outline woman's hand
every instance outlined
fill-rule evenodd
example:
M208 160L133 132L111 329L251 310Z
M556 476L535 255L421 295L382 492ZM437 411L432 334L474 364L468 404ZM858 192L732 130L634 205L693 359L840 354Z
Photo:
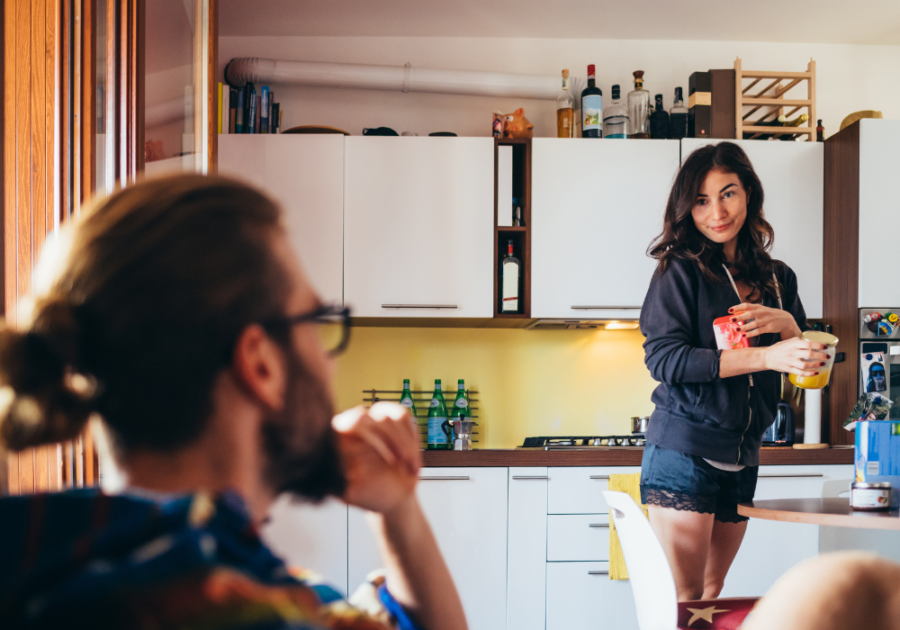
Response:
M780 334L783 340L799 337L801 332L792 315L787 311L750 303L743 303L729 310L731 321L741 324L738 330L750 338L769 333Z
M406 408L396 403L378 402L368 409L357 407L341 413L333 419L332 424L338 435L338 442L348 486L342 499L348 504L379 513L387 513L401 505L414 494L422 461L417 428Z
M818 368L823 367L829 356L825 351L829 348L823 344L813 342L797 338L793 338L780 342L768 347L758 349L764 351L764 365L765 369L794 374L799 376L808 377L818 375Z

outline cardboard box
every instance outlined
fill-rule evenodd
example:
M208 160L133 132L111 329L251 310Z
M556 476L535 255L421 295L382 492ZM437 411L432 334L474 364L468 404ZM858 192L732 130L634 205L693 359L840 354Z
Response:
M889 482L893 485L892 508L900 507L900 421L883 421L860 421L856 423L855 466L855 480L868 483L881 482Z

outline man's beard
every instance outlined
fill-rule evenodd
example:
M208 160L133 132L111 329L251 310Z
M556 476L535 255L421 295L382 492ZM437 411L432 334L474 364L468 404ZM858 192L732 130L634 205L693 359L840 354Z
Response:
M330 496L343 496L347 483L341 462L336 433L331 425L333 406L320 379L308 369L294 349L286 351L287 358L288 378L284 409L263 425L263 443L267 460L266 478L277 495L286 492L296 497L318 502Z

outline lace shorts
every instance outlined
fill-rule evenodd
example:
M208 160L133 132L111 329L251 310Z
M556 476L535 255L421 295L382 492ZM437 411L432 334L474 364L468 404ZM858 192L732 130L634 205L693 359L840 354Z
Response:
M736 523L749 520L737 513L737 504L751 501L754 497L759 466L748 466L737 472L724 471L712 466L702 458L653 445L648 443L644 448L641 471L641 497L644 504L702 513L713 513L719 522Z

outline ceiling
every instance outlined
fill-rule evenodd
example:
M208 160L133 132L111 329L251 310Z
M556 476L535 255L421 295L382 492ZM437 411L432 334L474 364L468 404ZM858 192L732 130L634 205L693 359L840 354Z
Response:
M220 34L226 36L371 36L394 37L487 37L747 41L900 45L900 0L869 0L860 3L847 0L756 0L747 3L734 0L304 0L220 0Z

